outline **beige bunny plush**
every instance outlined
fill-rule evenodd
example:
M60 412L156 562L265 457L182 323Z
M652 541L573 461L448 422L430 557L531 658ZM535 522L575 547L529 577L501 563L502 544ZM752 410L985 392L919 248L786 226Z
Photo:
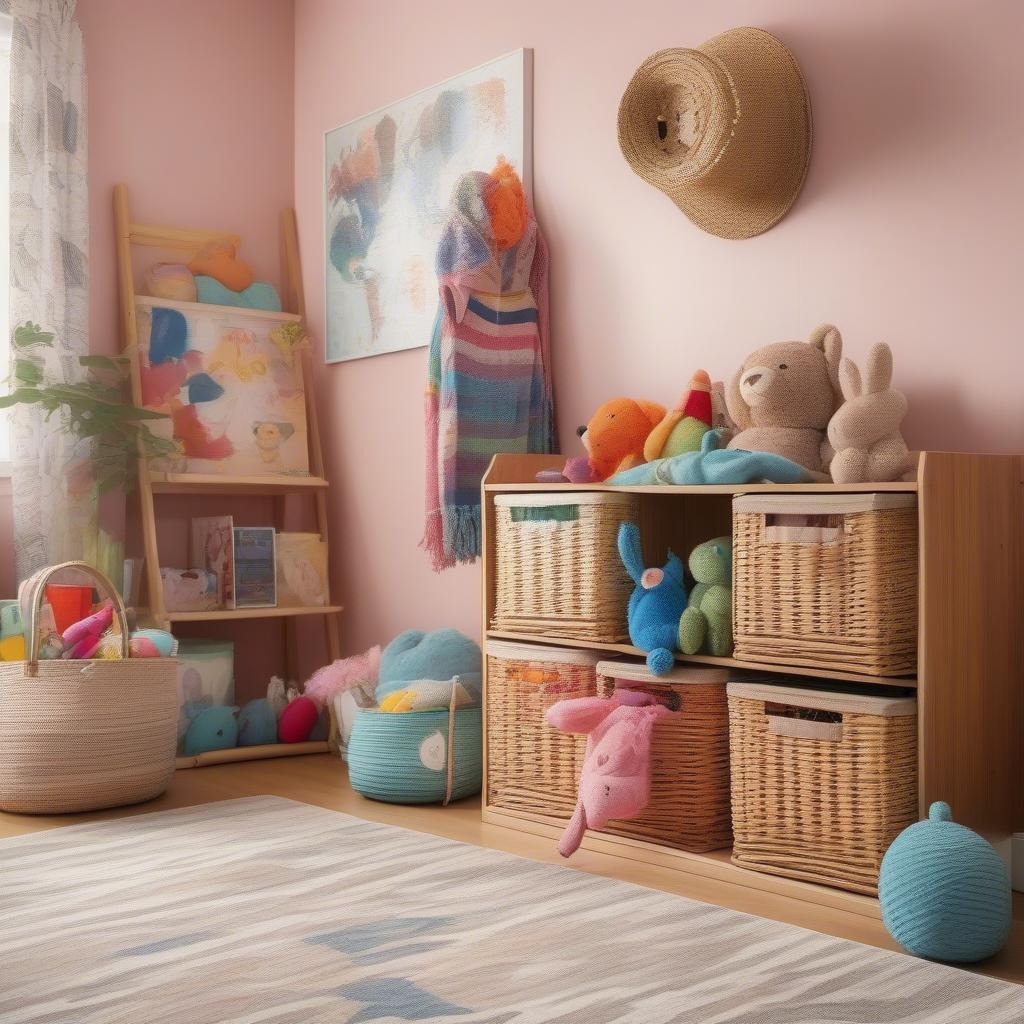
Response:
M748 355L730 383L726 396L727 410L739 430L729 442L729 448L771 452L792 460L810 471L817 479L826 480L833 452L826 437L826 429L841 400L838 376L842 351L842 338L837 328L828 324L817 327L807 342L791 341L768 345Z
M855 363L848 359L843 360L840 369L840 385L845 402L833 416L828 427L828 437L835 451L831 466L832 479L837 483L885 482L901 478L909 464L909 453L899 428L907 410L905 395L891 388L893 364L890 346L879 342L869 350L863 378Z

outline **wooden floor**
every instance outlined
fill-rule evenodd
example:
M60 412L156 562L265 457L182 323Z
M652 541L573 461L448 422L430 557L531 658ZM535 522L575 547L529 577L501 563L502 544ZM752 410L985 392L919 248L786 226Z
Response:
M466 800L448 807L406 807L368 801L351 790L341 761L330 755L310 756L212 766L177 772L168 793L156 800L135 807L78 815L40 817L0 813L0 838L91 820L120 817L252 795L273 794L366 818L539 860L564 864L551 841L481 822L478 799ZM647 865L621 857L581 850L571 859L571 866L590 873L615 878L888 949L897 949L879 921L744 887ZM979 972L1024 984L1024 900L1015 894L1014 930L1010 942L1000 955L977 968Z

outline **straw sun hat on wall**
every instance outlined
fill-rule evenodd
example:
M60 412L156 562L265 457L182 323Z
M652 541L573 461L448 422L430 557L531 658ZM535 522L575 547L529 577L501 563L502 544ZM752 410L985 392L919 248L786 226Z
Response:
M788 49L772 35L758 28L744 27L724 32L695 49L665 49L650 56L636 71L623 95L618 112L618 139L624 156L638 176L666 193L697 226L714 235L732 239L748 238L768 230L786 214L801 190L810 158L811 134L810 100L798 64Z

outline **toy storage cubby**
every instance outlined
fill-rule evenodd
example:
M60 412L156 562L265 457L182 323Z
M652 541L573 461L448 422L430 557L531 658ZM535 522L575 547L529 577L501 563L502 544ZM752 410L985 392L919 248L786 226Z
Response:
M744 494L896 494L917 498L917 665L913 675L883 676L818 664L783 664L699 655L676 655L679 662L716 665L730 670L730 679L744 681L768 675L780 685L855 684L878 697L917 699L917 800L919 817L935 799L950 803L959 819L1002 847L1024 826L1024 798L1020 785L1024 715L1024 648L1020 628L1024 574L1022 535L1024 456L922 452L913 479L889 483L853 485L818 484L607 487L603 485L546 484L535 481L539 470L561 469L564 457L552 455L498 455L483 480L483 637L487 640L581 648L607 656L644 654L628 644L495 630L491 627L496 595L495 499L498 495L627 491L637 496L645 559L649 565L661 565L669 546L685 560L693 546L712 537L732 533L734 496ZM732 849L694 853L624 835L588 831L582 847L755 890L770 896L796 899L873 918L879 917L878 900L873 896L747 869L731 861ZM487 822L557 840L566 818L505 805L488 780L488 666L485 658L483 819Z

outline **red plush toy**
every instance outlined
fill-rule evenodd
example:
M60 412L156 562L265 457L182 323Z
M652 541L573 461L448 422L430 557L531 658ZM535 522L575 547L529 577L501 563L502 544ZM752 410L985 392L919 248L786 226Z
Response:
M283 743L300 743L308 740L319 719L319 710L313 700L308 697L300 696L291 701L282 711L278 720L278 740Z

